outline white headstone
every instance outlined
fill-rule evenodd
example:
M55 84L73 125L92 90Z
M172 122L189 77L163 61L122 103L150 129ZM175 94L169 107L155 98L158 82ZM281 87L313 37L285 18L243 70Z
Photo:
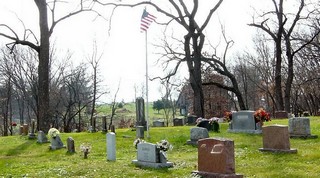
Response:
M107 160L110 161L115 161L116 159L116 140L115 133L111 132L110 132L106 134L107 140L106 138L107 150Z

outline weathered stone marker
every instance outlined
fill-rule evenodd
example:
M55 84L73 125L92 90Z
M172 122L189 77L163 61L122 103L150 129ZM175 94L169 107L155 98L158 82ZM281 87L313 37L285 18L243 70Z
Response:
M46 138L46 134L42 131L40 130L39 132L38 130L37 143L48 143L49 142L47 136Z
M206 128L198 127L193 127L195 128L191 128L190 133L190 140L187 141L187 144L193 145L197 145L198 144L198 140L201 139L205 138L209 138L209 134L207 129Z
M288 123L290 138L318 138L318 136L316 135L311 135L310 123L310 119L305 117L294 117L289 119Z
M261 151L277 152L292 153L297 153L297 149L290 149L290 141L289 137L288 126L280 125L272 125L270 126L265 126L262 128L263 140L263 148L258 149Z
M67 150L68 148L67 152L70 153L75 153L75 148L74 139L72 137L68 137L67 142Z
M144 126L137 126L136 129L136 138L144 138Z
M111 132L110 132L106 134L107 140L106 138L107 146L107 160L110 161L115 161L116 159L116 138L115 133Z

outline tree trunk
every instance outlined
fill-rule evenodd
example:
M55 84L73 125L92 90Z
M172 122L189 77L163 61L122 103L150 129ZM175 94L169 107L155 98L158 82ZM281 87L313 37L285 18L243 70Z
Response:
M37 130L41 130L45 132L45 133L49 130L50 126L50 122L49 93L49 52L50 48L49 39L50 36L48 27L47 8L47 4L45 0L33 0L36 4L39 11L39 15L40 37L40 48L39 52L38 81L38 101L37 105L38 109L37 120Z
M281 47L282 39L282 35L284 30L283 13L283 0L280 0L279 4L278 6L279 10L277 13L277 18L279 27L277 32L276 37L274 40L275 41L276 59L275 79L275 91L274 89L275 95L276 105L276 109L279 110L283 111L284 109L283 97L282 90L282 82L281 71L282 65L281 67L282 61L282 45Z

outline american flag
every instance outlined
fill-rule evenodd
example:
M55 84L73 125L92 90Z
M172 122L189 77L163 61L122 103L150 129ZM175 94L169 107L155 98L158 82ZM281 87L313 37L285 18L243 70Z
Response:
M141 32L146 31L147 31L147 30L153 21L155 21L156 17L153 15L152 15L145 10L147 9L144 9L141 19L141 24L140 28Z

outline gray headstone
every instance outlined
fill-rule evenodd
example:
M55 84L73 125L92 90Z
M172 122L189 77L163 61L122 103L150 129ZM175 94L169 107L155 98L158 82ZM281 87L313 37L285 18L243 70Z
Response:
M310 127L310 122L309 118L302 118L296 117L294 118L290 118L289 121L288 125L289 127L289 134L298 135L309 135L311 134Z
M75 148L74 139L72 137L68 137L67 142L67 148L69 153L75 153Z
M144 138L144 126L137 126L136 129L136 138Z
M209 136L208 130L206 128L198 127L193 127L195 128L191 128L190 133L190 139L193 141L198 141L200 139L204 138L208 138Z
M165 153L160 152L160 151L155 144L147 143L139 143L137 146L137 160L134 160L131 162L138 166L142 167L161 168L166 168L173 167L173 163L172 162L168 162L166 158Z
M240 111L232 113L232 119L230 127L229 132L237 132L254 133L262 133L261 126L259 129L259 127L257 128L254 117L254 111Z
M293 117L295 118L290 118L288 122L288 128L291 139L292 138L296 137L297 138L317 138L317 136L315 135L311 135L310 123L310 119L305 117Z
M147 143L139 143L137 146L137 159L138 161L149 162L158 163L159 161L159 150L157 150L157 146L155 144Z
M40 131L42 130L38 131L37 142L40 143L45 143L49 142L47 136L46 138L46 134L42 131Z
M199 143L197 143L199 139L208 138L209 138L209 134L207 129L202 127L193 127L195 128L191 128L190 133L190 140L187 141L187 144L193 145L197 145Z
M62 148L66 148L65 147L62 141L61 140L61 139L58 134L56 137L52 137L51 140L51 142L50 149L54 150Z
M107 145L107 160L110 161L115 161L116 159L116 140L115 133L111 132L110 132L106 134L107 140L106 139Z

